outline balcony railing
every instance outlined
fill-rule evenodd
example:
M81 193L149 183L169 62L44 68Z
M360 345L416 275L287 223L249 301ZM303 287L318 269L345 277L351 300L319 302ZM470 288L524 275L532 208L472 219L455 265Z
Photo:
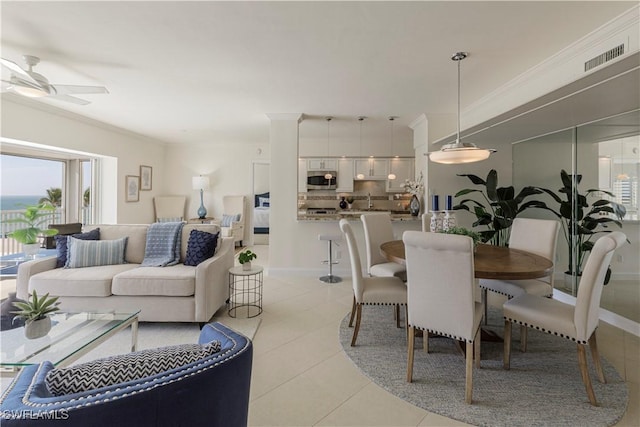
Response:
M18 218L23 210L4 210L0 212L0 255L8 255L23 252L22 248L22 244L18 243L15 239L8 237L9 233L17 229L24 227L24 224L16 223L8 223L7 220ZM41 224L40 228L47 228L49 224L59 224L64 223L65 214L64 209L59 208ZM91 207L84 207L81 211L81 220L82 224L91 224ZM43 237L38 240L43 244Z

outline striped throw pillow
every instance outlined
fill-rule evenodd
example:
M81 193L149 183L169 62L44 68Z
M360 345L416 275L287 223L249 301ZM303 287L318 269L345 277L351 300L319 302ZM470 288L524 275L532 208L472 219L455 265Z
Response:
M231 215L225 214L223 214L223 217L221 221L221 226L224 227L230 227L232 224L232 222L236 222L240 220L240 214Z
M68 253L67 262L64 268L77 268L108 265L125 264L125 253L128 237L124 237L116 240L102 240L88 241L82 240L69 236L68 241Z

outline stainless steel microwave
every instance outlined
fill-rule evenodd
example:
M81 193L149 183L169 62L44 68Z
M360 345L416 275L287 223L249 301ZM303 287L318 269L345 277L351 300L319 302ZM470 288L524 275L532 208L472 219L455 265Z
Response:
M337 187L337 175L336 171L307 171L307 191L316 190L335 190Z

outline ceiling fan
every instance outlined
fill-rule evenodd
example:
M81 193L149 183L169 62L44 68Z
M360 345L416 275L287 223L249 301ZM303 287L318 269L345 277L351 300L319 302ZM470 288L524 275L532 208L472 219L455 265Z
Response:
M23 55L23 58L28 67L28 70L24 69L14 62L3 58L0 58L3 67L7 68L11 73L10 80L2 80L2 90L33 98L48 97L73 103L80 105L86 105L91 102L71 95L82 94L98 94L109 93L105 87L99 86L63 85L49 83L48 79L42 75L33 71L33 67L37 65L40 61L39 57L28 55Z

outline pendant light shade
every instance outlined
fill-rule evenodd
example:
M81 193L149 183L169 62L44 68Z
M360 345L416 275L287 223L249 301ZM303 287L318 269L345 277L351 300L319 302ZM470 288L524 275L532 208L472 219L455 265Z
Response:
M330 154L330 123L333 118L332 116L328 116L324 118L327 122L327 156L331 155ZM334 177L331 173L326 173L324 176L325 179L330 180Z
M456 52L451 59L457 62L458 70L457 130L456 142L444 145L439 151L432 152L427 154L432 162L444 164L457 164L470 163L484 160L488 158L492 153L497 151L494 149L483 149L478 147L472 143L462 143L460 140L460 62L469 55L464 52Z

